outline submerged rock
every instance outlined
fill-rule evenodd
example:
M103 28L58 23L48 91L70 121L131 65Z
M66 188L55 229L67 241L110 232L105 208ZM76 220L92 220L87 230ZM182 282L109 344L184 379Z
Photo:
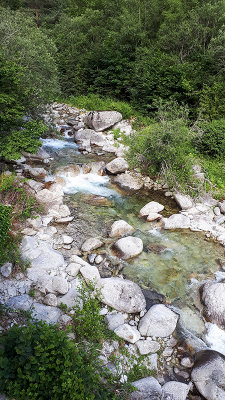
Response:
M114 222L110 229L109 236L112 237L120 237L126 234L130 234L134 232L135 230L135 228L134 228L125 221L123 220L119 220Z
M144 310L146 306L146 302L143 294L139 286L135 283L131 281L119 278L116 278L105 278L101 280L102 288L101 292L102 294L102 302L110 306L119 311L123 312L132 313L136 313L140 312Z
M139 324L139 330L142 336L147 336L166 337L170 336L176 328L177 323L179 316L174 312L164 305L159 304L151 307L141 320Z
M141 239L135 237L129 236L118 240L114 245L115 249L120 253L121 257L122 258L126 260L130 258L136 257L138 255L143 251L143 243Z
M180 214L175 214L173 215L172 215L168 218L163 218L163 223L162 225L164 229L188 229L190 226L190 218L184 215Z
M103 131L111 127L122 120L122 114L116 111L92 111L87 114L87 115L84 120L84 121L89 127L89 128L93 129L98 132Z
M222 354L212 350L204 350L197 353L195 363L191 375L193 381L198 390L201 394L207 400L225 400L225 358Z

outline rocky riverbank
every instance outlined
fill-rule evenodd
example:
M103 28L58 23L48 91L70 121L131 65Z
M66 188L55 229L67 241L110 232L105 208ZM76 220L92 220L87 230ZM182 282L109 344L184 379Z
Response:
M181 322L179 309L169 304L169 300L149 290L143 290L135 283L123 277L124 262L140 255L145 250L142 239L134 235L138 228L119 218L108 227L108 233L100 237L89 234L83 239L83 232L69 235L67 231L68 225L72 227L76 212L63 202L69 184L71 188L77 178L94 177L103 180L110 180L120 193L156 190L162 190L166 199L173 198L177 204L177 213L163 217L164 207L160 202L151 201L139 210L139 217L146 220L146 224L153 221L160 230L188 229L195 232L203 232L207 238L212 238L225 246L225 202L218 202L210 197L194 201L189 197L176 193L170 193L165 185L158 184L136 171L129 171L129 167L124 158L125 147L121 142L121 134L132 135L132 128L129 121L122 121L122 115L116 112L94 112L90 113L60 104L54 103L44 118L55 125L68 141L74 138L74 150L84 155L95 155L99 160L83 164L70 163L57 168L52 175L51 168L54 156L41 148L36 155L25 154L17 163L17 174L31 178L26 183L39 202L44 205L45 213L27 221L21 246L22 257L30 262L30 266L25 272L12 275L12 267L9 263L1 267L1 301L13 309L32 310L35 317L51 323L70 324L73 304L78 298L81 281L93 282L101 292L102 312L110 330L125 341L125 345L131 357L135 357L136 363L140 363L140 356L144 356L144 362L154 373L154 377L148 377L133 383L138 390L131 395L131 399L163 399L172 400L199 399L201 395L208 400L221 400L225 398L224 355L209 348L205 342L185 329ZM224 290L225 266L221 259L221 270L216 281L199 282L196 291L200 302L195 304L209 321L218 325L223 333L225 303ZM122 371L121 378L124 382L132 363L118 352L118 342L104 342L101 356L104 364L113 372L115 368L110 360L110 354L117 352ZM107 202L104 196L96 195L95 201ZM68 312L63 312L60 304L67 305ZM126 363L125 371L121 366ZM113 133L117 128L117 136Z

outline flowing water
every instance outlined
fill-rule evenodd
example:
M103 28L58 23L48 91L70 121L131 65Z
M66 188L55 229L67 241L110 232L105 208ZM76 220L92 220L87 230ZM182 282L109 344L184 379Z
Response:
M214 274L218 269L217 258L224 259L224 249L219 245L206 239L204 234L187 231L169 231L161 230L158 223L149 223L142 219L138 218L138 213L143 206L150 201L157 201L165 205L165 209L162 214L168 216L179 211L174 201L165 197L162 192L151 191L147 194L142 192L138 194L128 194L121 191L112 184L108 176L102 176L92 172L84 174L81 166L101 160L108 161L112 159L112 155L101 157L94 155L82 155L78 150L77 145L70 141L61 141L47 138L43 143L44 148L54 154L54 160L51 165L50 174L54 176L56 171L61 167L72 164L79 166L81 172L74 176L70 173L60 172L57 176L64 180L64 189L65 195L64 202L68 204L74 216L74 231L77 237L77 244L80 245L84 239L92 236L107 237L107 231L115 220L123 219L136 228L135 236L140 237L144 244L144 250L140 256L126 263L123 272L126 277L136 282L144 288L153 289L166 296L168 300L181 309L185 310L187 316L190 311L194 321L196 309L196 285L207 278L214 279ZM213 330L211 324L208 328L208 341L215 347L212 337ZM110 241L106 242L106 252L113 254ZM196 328L194 332L198 332L199 317L196 317ZM218 336L222 332L216 332ZM225 340L224 336L220 341Z

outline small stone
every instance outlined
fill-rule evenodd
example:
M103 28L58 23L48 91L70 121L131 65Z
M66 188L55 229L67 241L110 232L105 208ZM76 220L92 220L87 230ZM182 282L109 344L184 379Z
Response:
M53 290L59 293L60 294L66 294L68 291L68 284L67 280L61 277L57 276L54 276L52 280L52 286Z
M73 238L70 236L64 235L62 236L63 240L63 243L67 245L71 244L73 242Z
M71 276L76 277L80 270L81 266L80 264L75 263L71 263L67 266L66 270L67 274Z
M85 252L90 252L98 248L103 246L103 242L97 238L88 238L83 244L81 248L82 251Z
M89 254L88 257L88 261L92 264L94 264L96 256L96 254Z
M117 328L114 331L116 335L122 338L130 343L134 343L138 341L140 338L140 334L137 328L131 327L131 326L127 324L122 324L124 325L121 325Z
M219 207L215 207L213 211L215 212L213 213L217 216L220 216L221 214L220 208Z
M157 202L152 201L147 204L140 210L139 214L141 217L146 216L147 216L152 213L158 213L162 211L163 211L164 207L163 205Z
M95 262L98 266L104 259L105 258L101 255L97 255L97 257L95 258Z
M46 295L44 299L44 304L51 306L52 306L56 307L57 305L57 298L54 294L50 293Z
M166 347L164 351L163 352L163 356L166 357L170 357L173 353L173 348L169 347Z
M161 219L162 217L162 215L158 213L150 213L147 217L147 221L150 222Z
M2 275L3 276L7 278L11 275L13 266L12 265L12 264L8 262L6 263L2 266L0 270Z
M121 237L126 234L130 234L134 232L135 230L134 228L125 221L123 220L119 220L114 222L110 229L109 236L112 237Z
M183 367L188 368L192 368L194 364L194 363L189 357L186 357L182 358L182 359L180 363Z
M122 258L126 260L130 258L132 258L140 254L143 250L143 243L141 239L135 237L129 236L118 240L114 245L116 250L121 254L121 258Z
M69 324L72 320L72 319L69 315L65 314L63 314L59 319L59 323L64 324L62 325L66 325ZM75 340L75 337L74 338Z
M190 387L187 385L183 383L174 381L169 381L171 382L167 382L163 387L162 390L165 397L165 399L167 395L171 395L172 397L169 399L174 400L186 400Z

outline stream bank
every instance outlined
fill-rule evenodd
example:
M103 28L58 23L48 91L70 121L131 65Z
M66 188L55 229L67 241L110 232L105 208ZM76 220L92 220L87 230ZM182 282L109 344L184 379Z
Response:
M69 323L69 317L56 307L61 302L69 307L74 304L81 275L86 281L94 279L102 289L105 305L102 310L111 329L124 339L130 354L146 355L145 361L156 373L159 382L157 398L162 398L162 390L177 399L175 392L181 393L179 399L194 398L191 382L191 372L196 351L207 349L210 358L214 348L223 353L225 349L222 325L211 310L211 323L204 320L205 311L201 303L199 288L204 284L211 285L215 276L214 285L223 285L224 271L218 271L218 259L224 262L224 227L223 206L208 199L195 204L189 199L182 210L162 185L158 185L136 171L119 170L116 174L109 174L106 165L116 157L122 158L125 148L114 137L113 132L101 133L86 128L88 114L64 105L54 104L51 111L57 127L65 137L61 139L43 139L42 158L26 157L18 162L17 172L35 178L28 182L38 200L46 205L47 214L29 222L23 232L22 255L31 260L31 267L24 276L20 275L11 280L10 276L2 278L2 298L10 307L28 309L33 306L37 317L52 322ZM128 240L134 238L144 245L138 257L130 259L122 256L113 248L120 238ZM150 202L158 203L163 207L155 221L146 222L146 216L138 217L141 209ZM113 223L123 220L133 228L132 232L124 230L114 237L112 233ZM115 126L131 135L128 121L119 121ZM173 215L182 216L182 221L173 221L172 229L163 229ZM216 352L216 362L223 362L223 355ZM207 285L205 289L204 300L208 312ZM131 245L126 243L128 250L136 245L136 241L131 241ZM157 384L153 380L141 384L149 386ZM34 300L29 295L30 289L34 290ZM157 330L151 332L151 325L156 325ZM217 239L221 244L213 242L210 237ZM176 230L183 226L185 220L185 230ZM108 354L104 359L107 365ZM207 395L206 399L215 399ZM136 282L143 288L142 292ZM205 363L204 372L208 369Z

